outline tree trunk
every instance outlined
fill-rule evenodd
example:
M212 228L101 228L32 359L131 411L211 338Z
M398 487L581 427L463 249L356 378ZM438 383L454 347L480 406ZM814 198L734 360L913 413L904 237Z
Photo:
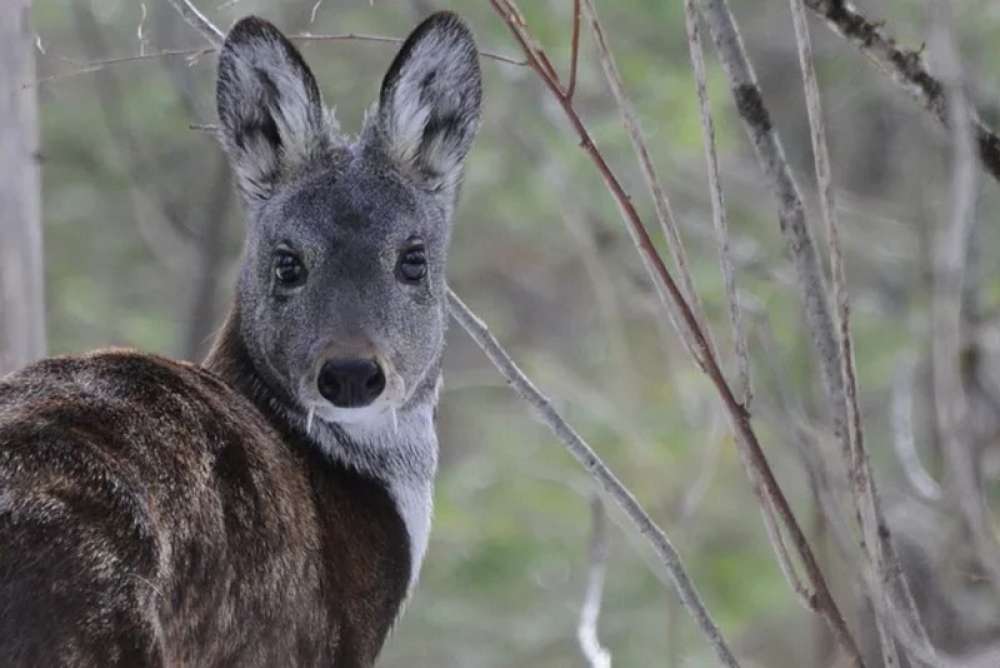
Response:
M38 128L33 35L30 25L30 0L1 0L0 5L0 163L2 170L0 177L0 376L45 355L42 240L40 208L40 172L38 162Z

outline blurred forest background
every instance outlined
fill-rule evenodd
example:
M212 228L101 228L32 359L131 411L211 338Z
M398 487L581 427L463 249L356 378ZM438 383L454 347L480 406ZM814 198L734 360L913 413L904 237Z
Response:
M451 248L450 282L647 507L673 540L713 614L747 666L826 666L834 663L833 644L822 622L799 606L777 566L717 396L656 313L656 297L610 197L554 101L529 68L486 59L483 133L472 152ZM215 55L160 57L90 67L96 60L206 46L166 3L158 0L36 0L33 5L41 131L46 315L51 355L120 344L197 361L226 310L243 233L240 208L223 154L211 135L189 126L214 123ZM935 644L957 655L1000 642L1000 601L976 559L955 508L936 430L929 368L933 232L951 209L951 139L941 125L817 20L812 22L849 270L862 409L870 453L892 529ZM591 482L543 426L530 415L460 328L451 327L439 424L442 453L432 538L420 585L384 650L382 666L580 666L575 630L587 575ZM739 289L747 319L755 392L751 407L760 439L832 582L840 606L876 666L879 645L853 570L832 544L799 456L796 440L822 437L826 411L789 257L779 232L774 203L738 119L726 78L708 46L709 88L716 119ZM603 0L597 6L686 239L694 276L726 360L730 345L681 0ZM716 660L670 589L656 560L638 538L613 524L600 634L618 666L707 666ZM963 371L980 399L977 463L989 499L1000 505L1000 280L993 249L1000 249L1000 187L983 175L969 247ZM434 9L455 9L472 25L482 49L522 59L519 48L487 2L418 0L203 0L200 7L221 28L252 12L291 32L403 35ZM814 233L821 237L808 127L789 7L785 0L732 2L791 165L806 195ZM391 44L332 40L300 44L343 128L355 132L397 47ZM576 103L597 142L652 227L652 208L587 32L583 31ZM1000 120L1000 5L994 0L964 0L954 5L957 36L973 103L995 128ZM865 0L858 5L912 49L928 40L928 10L924 0ZM523 1L527 23L562 69L568 60L572 1Z

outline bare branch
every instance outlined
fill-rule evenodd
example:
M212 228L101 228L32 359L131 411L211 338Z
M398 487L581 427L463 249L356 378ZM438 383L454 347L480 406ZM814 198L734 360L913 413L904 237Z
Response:
M647 186L653 198L657 220L668 241L668 247L683 288L683 296L690 306L699 328L703 331L708 354L714 356L714 342L707 326L703 308L698 294L694 287L685 249L668 197L657 174L634 108L625 90L624 85L597 14L593 0L583 0L583 6L597 46L598 54L608 84L621 112L622 120L631 142ZM697 343L691 349L700 353Z
M894 38L886 33L881 23L870 21L845 0L804 0L807 6L826 21L830 28L853 44L881 71L918 101L946 127L951 127L947 87L941 81L930 74L923 64L922 49L912 50L900 49ZM965 113L963 120L974 132L979 158L984 166L994 179L1000 180L1000 137L978 117L974 110L965 105Z
M617 478L596 453L553 407L550 402L521 371L484 324L462 301L454 292L448 291L449 307L452 315L492 362L517 395L527 402L538 416L601 487L619 506L639 533L646 538L665 566L683 605L690 613L712 646L723 665L736 668L739 664L702 601L677 552L661 528L656 524L634 496Z
M737 27L725 0L703 0L701 9L712 36L718 56L728 77L738 112L757 155L758 162L778 203L780 227L791 253L797 276L807 322L817 354L826 396L833 398L830 406L834 432L839 440L845 432L846 420L840 399L843 393L838 347L827 295L826 283L806 217L801 194L788 166L780 138L775 130Z
M941 500L942 494L940 486L927 471L920 460L915 443L912 420L912 412L914 372L913 362L904 354L897 364L894 376L892 396L892 426L894 447L906 477L916 494L927 501L936 502Z
M737 391L744 405L749 406L752 396L749 355L741 307L735 281L735 274L730 246L726 208L722 188L716 147L715 130L707 89L706 70L697 11L694 5L695 0L685 0L684 6L689 49L696 86L706 159L714 227L719 248L719 259L728 305L730 323L737 366Z
M202 34L205 39L210 43L218 47L224 42L225 35L221 30L214 25L188 0L166 0L173 6L186 22Z
M888 555L877 528L885 523L865 447L861 413L858 404L858 387L850 323L850 303L847 289L845 263L839 239L839 226L829 152L809 30L803 0L790 0L808 115L821 210L827 233L835 310L834 319L840 351L839 356L843 393L840 399L846 419L846 441L850 452L849 469L852 497L864 538L863 545L867 556L880 576L889 574ZM885 666L899 666L899 658L893 637L878 606L873 606ZM889 586L889 577L876 580L879 587Z
M587 660L591 668L611 668L611 656L609 651L601 645L598 635L598 619L600 614L609 548L606 513L599 495L595 494L591 500L592 532L588 551L589 557L589 565L584 599L581 609L577 634L582 653Z
M580 0L574 0L573 11L573 25L571 43L571 52L569 81L567 85L565 94L568 99L572 99L575 89L577 78L578 66L579 44L580 21L581 17L580 6Z

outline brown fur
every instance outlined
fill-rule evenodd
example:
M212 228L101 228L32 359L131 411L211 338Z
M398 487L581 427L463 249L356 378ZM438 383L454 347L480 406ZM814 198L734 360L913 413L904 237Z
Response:
M244 352L231 322L211 362L221 375L196 366L120 349L46 360L0 380L0 664L7 666L179 666L372 665L405 594L410 567L405 527L383 485L340 467L303 441L247 382Z

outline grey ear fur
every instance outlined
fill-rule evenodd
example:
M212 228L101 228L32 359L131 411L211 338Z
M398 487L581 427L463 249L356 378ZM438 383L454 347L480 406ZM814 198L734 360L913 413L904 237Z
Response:
M406 40L385 76L375 117L377 140L399 170L427 190L453 192L461 178L462 163L479 128L482 91L478 53L471 30L452 12L440 12L432 15L417 27Z
M270 196L275 186L300 166L323 151L330 139L322 99L314 77L298 51L277 28L265 20L250 16L237 22L227 36L219 57L217 89L217 109L222 128L223 143L235 169L242 193L250 200L262 200Z

